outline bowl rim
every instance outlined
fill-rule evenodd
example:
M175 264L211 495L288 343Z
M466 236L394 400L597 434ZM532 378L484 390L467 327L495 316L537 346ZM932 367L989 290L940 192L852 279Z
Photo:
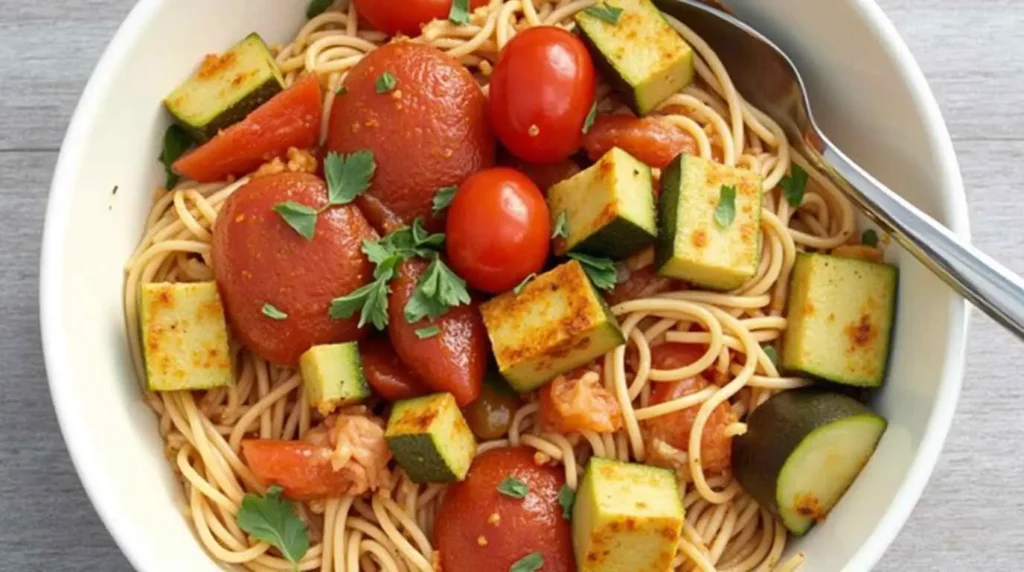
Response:
M70 194L74 187L69 174L80 160L85 142L106 87L131 47L148 26L165 0L139 0L121 24L96 65L74 111L55 166L46 209L41 253L39 294L41 338L49 390L61 431L74 467L95 510L121 551L136 570L150 570L151 559L132 540L136 534L129 519L122 518L105 498L103 468L88 462L94 447L84 436L85 419L61 389L72 383L73 374L66 360L67 350L62 334L60 289L62 284L66 221L70 218ZM893 502L847 565L847 570L867 570L874 566L894 540L920 498L940 455L953 419L963 380L970 309L966 301L951 306L947 361L932 414L916 456L905 475ZM863 19L897 63L897 71L910 89L912 102L924 115L924 126L942 168L941 177L954 192L941 196L950 213L948 226L962 241L970 242L970 234L966 195L952 141L936 100L918 64L893 24L874 0L851 0L851 4L862 13Z

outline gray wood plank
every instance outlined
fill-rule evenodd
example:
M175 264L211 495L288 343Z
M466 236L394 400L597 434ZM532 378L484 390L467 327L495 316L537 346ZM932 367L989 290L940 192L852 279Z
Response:
M32 3L21 0L0 0L0 199L9 223L0 226L0 358L6 375L0 377L0 542L0 570L129 570L128 565L100 523L79 484L59 434L47 391L40 349L37 310L38 248L46 194L55 157L54 152L13 152L17 149L56 150L81 89L107 41L132 5L133 0L88 0ZM906 40L932 85L954 138L968 188L971 220L976 243L1024 273L1024 216L1015 182L1024 179L1024 97L1024 14L1020 0L989 0L977 3L958 0L878 0ZM987 318L974 314L964 390L949 441L931 482L909 523L880 564L878 570L1020 569L1024 548L1024 455L1015 452L1024 435L1017 420L1024 403L1024 384L1019 383L1019 345Z

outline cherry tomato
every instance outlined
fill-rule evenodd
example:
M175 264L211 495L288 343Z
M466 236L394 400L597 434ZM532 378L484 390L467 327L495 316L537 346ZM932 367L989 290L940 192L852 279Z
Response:
M491 77L488 109L492 125L503 144L515 155L525 160L538 163L553 163L567 158L580 148L585 121L595 100L596 76L592 60L584 44L575 35L560 28L543 26L531 28L515 36L502 50Z
M375 337L359 344L359 350L365 375L369 384L378 395L390 401L394 401L421 396L430 392L429 388L402 361L386 337Z
M487 335L477 304L455 306L434 321L424 319L414 323L406 322L404 308L416 291L419 280L428 268L428 263L421 259L411 259L400 264L396 279L392 280L388 308L389 321L388 335L396 352L411 371L415 371L430 390L452 393L460 407L468 406L479 396L490 353ZM422 339L416 331L434 325L441 331L436 335Z
M510 290L531 274L541 271L547 259L550 246L550 214L543 195L534 183L522 173L506 168L494 168L476 173L461 184L448 211L446 249L452 268L475 289L495 294Z
M442 570L450 572L467 571L510 571L514 563L535 551L543 554L543 571L548 572L570 572L575 570L570 522L563 517L563 510L558 501L558 494L565 481L562 467L538 466L534 461L534 450L525 447L493 449L476 457L465 480L449 487L436 516L434 532ZM498 492L498 484L512 476L527 485L528 493L524 499L515 499Z
M452 0L403 0L399 2L383 0L355 0L355 4L359 14L377 30L392 35L401 33L411 37L419 35L421 27L432 20L439 19L447 19L451 10ZM486 5L489 0L470 0L469 7L471 12L477 8Z
M590 159L596 161L615 146L629 153L642 162L652 167L662 169L668 166L677 155L684 152L691 154L697 153L697 146L692 137L681 129L656 117L637 118L630 115L605 115L597 118L593 126L584 137L583 144Z

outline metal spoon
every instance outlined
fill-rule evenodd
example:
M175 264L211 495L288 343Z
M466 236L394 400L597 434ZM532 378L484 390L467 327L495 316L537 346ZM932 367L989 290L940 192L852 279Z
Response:
M805 86L794 64L781 49L755 30L727 13L692 0L654 0L659 8L694 29L716 52L729 72L735 87L749 103L765 112L783 128L795 148L835 184L879 226L954 290L1020 338L1024 339L1024 280L969 244L962 242L949 230L886 187L847 157L826 138L813 119Z

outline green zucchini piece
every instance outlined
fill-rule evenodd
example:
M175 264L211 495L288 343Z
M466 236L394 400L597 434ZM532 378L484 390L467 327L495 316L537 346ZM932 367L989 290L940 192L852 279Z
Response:
M782 367L787 370L801 372L840 384L867 387L880 387L884 382L894 321L899 270L893 265L827 255L802 253L797 256L792 275L788 303L788 324L783 340Z
M693 50L669 24L650 0L604 0L603 5L622 10L615 24L595 16L588 9L578 12L575 18L581 38L587 45L604 74L624 97L626 103L636 114L641 115L651 112L670 96L679 92L692 81L694 74Z
M781 391L752 412L747 421L747 432L733 441L733 472L740 484L761 506L776 515L789 531L802 536L817 522L823 520L838 502L871 457L887 426L887 421L850 396L815 388Z
M475 454L477 444L470 428L466 422L453 396L449 393L441 393L397 402L393 406L386 430L385 437L397 462L415 483L445 483L463 480L466 476Z
M658 273L664 276L685 280L693 284L715 290L731 290L739 287L755 275L761 257L761 234L760 227L762 192L762 178L749 170L727 166L684 153L671 162L662 175L658 212L659 220L658 239L655 250ZM734 219L724 227L716 220L716 213L723 198L724 187L735 187Z
M365 378L357 343L350 342L345 343L314 346L302 354L299 361L307 402L325 416L340 407L360 402L370 396L370 388Z
M205 142L222 130L242 120L252 111L274 96L284 88L284 79L269 48L258 34L252 33L225 53L220 55L211 54L206 56L197 71L166 98L164 104L178 122L199 142Z
M671 570L684 520L684 508L676 475L673 471L651 466L592 457L589 461L575 498L572 523L575 557L579 572L659 572Z
M589 362L626 342L613 314L592 284L578 261L572 260L539 276L525 285L519 293L507 292L482 304L481 312L500 372L515 390L521 393L532 391L558 376Z
M229 343L228 330L220 297L215 282L195 283L146 283L141 286L139 301L141 339L145 364L147 389L153 391L205 390L232 384L234 379Z
M651 169L621 149L613 148L588 169L550 188L548 192L548 200L553 226L563 212L567 222L568 237L554 241L555 255L562 256L571 251L622 260L650 245L655 241L657 230Z

